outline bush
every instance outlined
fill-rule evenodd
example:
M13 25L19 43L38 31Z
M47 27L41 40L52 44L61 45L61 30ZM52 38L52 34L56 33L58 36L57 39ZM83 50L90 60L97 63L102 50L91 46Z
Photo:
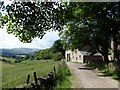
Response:
M39 60L43 59L47 60L48 59L52 59L52 54L54 53L52 53L50 48L45 49L41 50L35 52L32 56L31 59L35 60L35 59Z
M58 52L54 54L53 53L52 58L53 60L58 61L62 59L62 53L60 52Z
M69 75L70 77L71 75L71 73L68 66L67 66L65 62L63 62L58 68L56 75L56 82L57 84L56 88L69 87L70 87Z

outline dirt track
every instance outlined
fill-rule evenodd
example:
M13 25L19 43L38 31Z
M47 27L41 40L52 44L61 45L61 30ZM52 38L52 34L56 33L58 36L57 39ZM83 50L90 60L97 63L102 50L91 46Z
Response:
M67 62L67 64L72 72L73 72L75 77L77 78L75 79L77 80L73 81L73 86L71 87L76 88L118 88L118 81L114 80L111 78L107 76L105 76L101 73L96 70L93 70L89 68L85 67L85 64L81 64L75 63ZM112 90L116 90L118 89L114 89Z

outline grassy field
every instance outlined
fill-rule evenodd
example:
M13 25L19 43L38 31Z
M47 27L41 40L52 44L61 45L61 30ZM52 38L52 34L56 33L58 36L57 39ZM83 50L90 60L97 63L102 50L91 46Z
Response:
M5 59L7 61L11 61L9 62L13 63L17 60L15 58L5 57L0 57L0 59Z
M47 74L52 70L54 66L56 66L61 62L56 61L58 62L51 60L26 60L28 61L23 61L20 63L14 64L10 64L3 62L0 62L1 63L2 63L2 87L5 88L12 88L18 86L18 85L26 83L27 75L30 74L30 82L33 81L33 72L36 72L37 74L37 76L43 76Z

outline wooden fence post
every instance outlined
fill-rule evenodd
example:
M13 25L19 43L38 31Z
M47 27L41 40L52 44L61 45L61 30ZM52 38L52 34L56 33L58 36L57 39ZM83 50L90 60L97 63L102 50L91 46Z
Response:
M56 75L56 69L54 65L54 72Z
M56 80L56 69L54 65L54 74Z
M28 84L30 79L30 75L28 75L27 78L27 84Z
M36 86L37 86L37 76L35 71L34 73L34 78Z

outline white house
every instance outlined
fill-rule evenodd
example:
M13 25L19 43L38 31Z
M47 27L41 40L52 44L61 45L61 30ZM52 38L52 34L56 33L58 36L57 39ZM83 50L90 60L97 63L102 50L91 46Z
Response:
M99 53L97 53L93 56L90 56L90 52L88 52L84 50L85 51L80 51L77 49L73 50L74 51L70 50L67 50L65 53L65 55L66 61L77 62L85 63L86 62L89 60L103 60L102 57L103 56Z

